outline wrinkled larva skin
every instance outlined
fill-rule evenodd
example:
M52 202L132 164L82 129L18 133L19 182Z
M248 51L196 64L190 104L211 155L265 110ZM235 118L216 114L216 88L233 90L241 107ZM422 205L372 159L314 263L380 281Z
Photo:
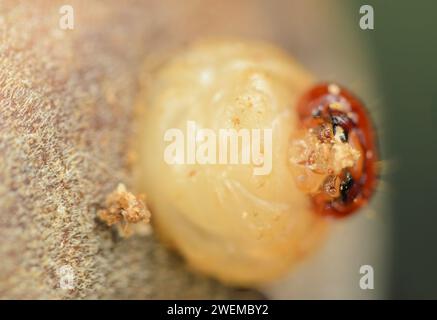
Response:
M226 282L249 286L267 282L285 273L323 238L327 220L313 212L309 197L296 187L295 179L289 166L289 152L290 140L298 126L295 108L299 96L313 84L311 76L285 54L276 48L260 43L214 40L208 40L193 45L178 53L156 70L147 85L145 98L140 102L145 111L141 123L139 188L146 193L157 230L175 246L193 267ZM166 129L177 128L186 131L187 121L195 121L199 126L216 130L230 128L273 128L272 161L272 172L267 175L253 175L253 164L221 165L189 164L169 165L164 160L164 150L169 143L163 140Z

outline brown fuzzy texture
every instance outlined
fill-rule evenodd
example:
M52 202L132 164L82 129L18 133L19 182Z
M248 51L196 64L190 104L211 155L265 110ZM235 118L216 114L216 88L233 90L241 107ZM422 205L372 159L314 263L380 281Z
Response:
M103 223L96 219L98 209L104 204L106 196L121 182L130 185L128 148L127 144L131 131L133 105L138 92L137 73L145 55L159 47L172 46L200 30L205 30L203 23L194 24L190 16L195 15L197 3L173 2L169 11L158 1L68 1L75 9L75 30L62 30L58 27L62 1L0 1L0 261L0 298L247 298L255 295L222 286L215 282L187 271L183 262L165 249L151 236L122 239ZM74 272L74 289L60 289L60 267L69 265ZM238 21L229 28L245 30L248 21L231 18L226 21ZM220 22L204 16L200 20L216 27ZM254 17L252 13L246 11L246 17ZM169 17L166 12L171 12L175 17Z

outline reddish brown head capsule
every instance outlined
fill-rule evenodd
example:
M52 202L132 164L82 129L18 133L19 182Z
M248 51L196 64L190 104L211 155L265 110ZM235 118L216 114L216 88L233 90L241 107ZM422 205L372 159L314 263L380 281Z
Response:
M374 130L369 116L363 104L347 90L335 84L318 84L310 90L300 99L297 111L303 129L308 130L322 143L328 144L334 141L352 146L359 156L352 166L346 166L338 172L331 172L316 191L311 193L312 200L316 211L320 214L341 217L351 214L356 211L366 203L374 192L377 180L377 171L376 167L377 155Z

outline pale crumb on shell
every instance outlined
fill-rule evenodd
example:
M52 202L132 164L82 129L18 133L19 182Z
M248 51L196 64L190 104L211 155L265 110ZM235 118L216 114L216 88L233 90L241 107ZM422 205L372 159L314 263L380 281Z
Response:
M329 84L328 89L329 93L336 95L339 95L340 91L340 88L335 84Z

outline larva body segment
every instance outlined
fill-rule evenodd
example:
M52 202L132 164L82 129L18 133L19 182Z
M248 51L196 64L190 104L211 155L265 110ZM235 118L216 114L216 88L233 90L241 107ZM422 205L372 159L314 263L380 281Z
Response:
M303 127L297 108L299 99L313 84L313 78L295 62L280 50L265 44L239 41L207 40L193 45L175 55L155 72L147 85L145 97L141 102L144 112L141 123L139 188L147 194L155 226L163 236L174 245L194 268L226 282L249 286L266 282L286 273L289 269L323 239L328 222L324 216L316 213L311 200L311 190L304 190L296 181L298 174L293 166L290 154L294 139ZM215 132L224 129L272 129L271 171L263 175L254 175L255 164L212 164L190 163L189 154L179 154L179 164L169 164L164 158L169 142L163 139L170 129L178 129L188 137L187 129L189 122L199 128L208 128ZM238 154L240 158L245 151L244 146L239 144Z

